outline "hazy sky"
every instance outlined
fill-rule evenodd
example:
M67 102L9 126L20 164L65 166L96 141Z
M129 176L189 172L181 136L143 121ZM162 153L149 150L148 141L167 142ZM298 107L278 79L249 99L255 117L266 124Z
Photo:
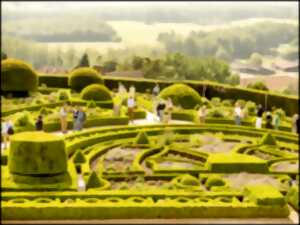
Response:
M214 5L218 6L226 4L227 5L241 5L250 4L256 5L261 4L273 6L276 5L283 6L291 6L298 7L298 2L288 2L284 1L280 2L275 1L273 2L229 2L231 1L225 2L213 2L209 1L203 2L160 2L113 2L109 1L105 2L89 2L85 1L81 2L61 2L55 1L57 2L2 2L2 10L10 9L11 10L47 10L45 11L52 10L61 9L67 6L68 10L73 9L91 8L98 7L139 7L143 6L166 7L182 7L190 5L197 6L209 5L213 6Z

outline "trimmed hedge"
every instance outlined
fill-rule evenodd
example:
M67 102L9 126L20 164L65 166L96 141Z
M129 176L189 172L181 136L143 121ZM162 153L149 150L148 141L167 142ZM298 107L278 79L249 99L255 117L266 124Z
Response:
M189 86L185 84L174 84L164 89L160 92L160 97L167 100L169 98L173 99L172 100L173 104L182 106L183 108L188 109L194 108L194 107L199 104L200 106L202 102L201 97L194 89Z
M80 91L87 86L93 84L103 84L103 79L102 79L100 74L94 69L87 67L82 67L84 68L79 68L72 71L69 76L68 84L72 90L74 90L78 92Z
M289 190L286 196L286 199L298 212L299 208L299 186L297 185L293 185Z
M268 171L268 166L266 161L256 157L237 153L216 153L214 154L209 156L206 163L207 168L212 172L219 173L232 173L239 172L260 173L267 173Z
M246 196L251 200L255 202L259 205L270 205L274 206L275 205L280 205L282 206L286 204L284 197L277 189L270 185L267 185L259 184L257 185L249 185L245 187L244 192L245 196Z
M110 91L104 85L96 84L92 84L87 86L81 91L81 98L85 100L103 101L107 101L108 100L112 101L112 97Z
M265 105L265 96L267 95L268 100L267 110L271 110L272 106L274 106L277 108L281 108L285 111L288 116L292 116L294 114L299 112L298 98L286 95L283 95L250 89L238 87L234 87L229 85L214 83L215 82L199 81L184 81L184 83L190 86L195 89L198 93L202 95L204 87L207 90L205 95L209 100L213 97L218 97L222 99L222 100L229 99L235 100L242 99L260 104ZM118 83L121 82L128 89L131 85L135 86L137 92L144 92L148 89L153 89L153 88L157 82L161 88L161 89L169 86L178 81L165 81L149 79L139 79L119 77L104 77L104 81L105 85L111 90L118 88ZM39 84L45 83L49 87L67 87L66 83L68 79L68 76L57 76L55 81L53 82L54 78L52 78L52 75L42 75ZM59 86L61 82L63 85ZM272 104L271 106L270 101Z
M54 175L61 174L67 172L67 157L65 149L65 144L63 138L52 134L48 134L43 132L23 132L25 133L16 134L11 137L11 146L9 154L8 168L11 173L19 175Z
M34 91L37 89L38 85L38 77L35 71L29 65L24 62L20 60L12 59L1 60L1 90L4 91Z

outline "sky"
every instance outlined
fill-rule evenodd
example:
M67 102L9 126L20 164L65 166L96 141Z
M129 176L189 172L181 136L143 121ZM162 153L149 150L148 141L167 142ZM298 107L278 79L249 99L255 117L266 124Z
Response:
M46 11L51 10L61 9L66 6L69 9L78 9L100 7L117 7L117 8L130 6L131 7L153 6L158 7L183 7L189 5L197 6L208 5L214 5L218 6L226 4L227 5L238 5L253 4L257 5L258 4L286 6L293 6L297 7L299 2L288 2L284 1L280 2L279 1L269 2L229 2L231 1L225 2L214 2L210 1L202 2L172 2L168 1L154 2L149 1L147 2L116 2L110 1L104 2L94 2L96 1L89 2L85 1L81 2L77 1L78 2L62 2L64 1L58 2L59 1L51 2L20 2L22 1L14 2L2 2L2 11L7 9L14 10L46 10Z

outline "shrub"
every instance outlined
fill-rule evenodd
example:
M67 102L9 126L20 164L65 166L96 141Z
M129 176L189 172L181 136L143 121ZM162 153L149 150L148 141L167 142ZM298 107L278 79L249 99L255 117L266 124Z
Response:
M211 189L211 187L216 186L225 186L226 182L222 179L220 175L214 175L216 174L209 176L205 183L205 186L209 189Z
M278 109L277 110L276 108L275 113L279 113L279 115L282 121L283 120L284 120L286 116L286 115L285 111L281 108Z
M80 68L73 70L69 76L69 78L68 82L71 89L76 91L78 92L80 91L87 86L91 84L103 84L103 79L102 79L100 74L95 70L91 68L87 68L83 67L85 68Z
M11 137L11 145L8 165L10 173L15 173L19 175L48 175L59 174L63 173L67 171L67 157L65 149L65 144L63 138L55 135L42 132L24 132L16 134Z
M212 108L214 109L209 110L208 115L209 116L217 118L224 118L225 116L222 110L217 108Z
M137 135L135 143L138 144L149 144L150 142L150 141L148 137L145 132L141 132Z
M24 127L29 126L33 126L34 122L33 122L29 112L27 111L23 111L25 112L20 112L18 115L16 120L15 121L15 126L19 126Z
M85 163L86 161L85 157L81 151L82 150L77 150L74 156L73 161L75 163Z
M299 210L299 189L298 185L293 185L289 190L286 196L286 200L297 210Z
M183 175L180 181L181 184L189 186L198 186L200 185L200 181L196 178L195 177L188 174L184 174L186 175Z
M261 81L256 81L258 82L248 84L247 87L248 88L259 90L269 91L267 90L269 90L265 83Z
M88 177L87 181L86 186L87 189L91 188L95 188L103 186L103 185L101 181L97 175L95 171L92 171L92 172Z
M221 105L221 99L218 97L213 97L211 100L212 107L213 106L215 106L216 107Z
M89 108L93 108L97 107L97 103L96 105L95 101L91 100L92 101L88 101L86 105L88 109Z
M249 115L254 116L256 111L256 104L255 103L251 101L247 101L246 105L245 106Z
M58 93L58 100L69 100L70 98L70 93L66 90L59 90Z
M161 91L160 95L163 99L167 99L170 97L175 105L179 105L186 109L192 109L198 104L202 104L201 97L194 89L187 85L183 84L174 84L166 88Z
M110 91L103 85L97 84L93 84L84 88L81 93L81 98L85 100L89 100L100 101L112 100L112 97Z
M232 100L228 99L226 99L222 101L222 105L226 107L228 107L232 106Z
M283 196L277 189L270 185L256 184L258 185L249 185L245 187L244 192L245 196L259 205L283 205L285 204L285 200Z
M239 99L235 102L238 103L241 107L245 107L246 103L246 101L242 99Z
M36 73L34 71L29 65L22 61L14 59L7 59L2 61L1 62L1 87L2 91L34 91L37 89L38 83L38 77Z
M45 107L41 107L40 111L39 109L39 114L42 115L47 115L53 112L52 111L52 110Z
M274 137L272 136L270 132L266 133L262 138L260 144L265 145L276 145L276 141Z

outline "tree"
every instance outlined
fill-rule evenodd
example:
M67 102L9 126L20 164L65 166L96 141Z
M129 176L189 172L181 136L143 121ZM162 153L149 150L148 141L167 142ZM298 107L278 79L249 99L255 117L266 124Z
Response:
M106 61L103 66L105 71L108 72L112 72L116 70L118 64L117 62L113 60L108 60L110 61Z
M1 51L1 60L4 60L8 58L6 53L5 53Z
M221 59L226 61L230 61L230 56L226 50L222 47L219 47L215 55L217 57L215 58Z
M138 56L134 56L132 60L132 65L134 70L137 70L142 69L144 61L142 60L144 59Z
M267 86L266 86L264 82L260 81L256 81L258 82L248 84L247 87L248 88L256 89L259 90L263 90L267 91L269 90Z
M252 53L249 59L250 64L254 66L261 67L263 62L262 57L260 54L256 53Z
M78 67L89 67L90 63L89 65L89 58L86 52L82 57L79 63Z
M96 59L97 66L98 65L100 65L102 61L102 56L100 55L98 55Z
M226 83L233 85L239 85L240 83L240 76L237 74L232 74L228 77L227 77L225 81L226 81Z

